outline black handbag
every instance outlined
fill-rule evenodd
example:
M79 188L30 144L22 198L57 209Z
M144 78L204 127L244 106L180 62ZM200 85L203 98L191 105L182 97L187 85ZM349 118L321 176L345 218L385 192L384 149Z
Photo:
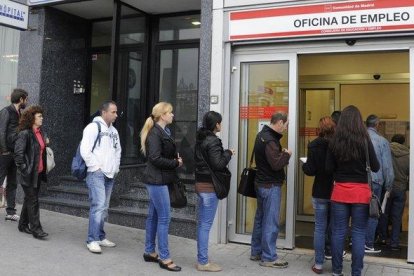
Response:
M212 179L214 190L218 199L223 199L227 197L229 193L230 189L231 179L231 172L226 168L222 171L213 171L210 166L205 157L204 151L200 148L204 162L206 163L210 171Z
M170 198L170 206L173 208L183 208L187 206L187 193L185 185L180 179L177 179L177 180L168 185L169 194Z
M378 219L381 215L381 205L379 200L377 196L373 193L372 184L372 180L370 164L369 158L368 145L367 141L365 141L365 148L366 162L366 166L368 181L369 186L371 190L371 196L369 204L369 217Z
M252 167L255 152L255 148L253 148L253 150L250 161L249 166L249 167L243 169L240 179L239 185L238 188L238 193L242 195L247 197L256 198L255 179L257 169Z

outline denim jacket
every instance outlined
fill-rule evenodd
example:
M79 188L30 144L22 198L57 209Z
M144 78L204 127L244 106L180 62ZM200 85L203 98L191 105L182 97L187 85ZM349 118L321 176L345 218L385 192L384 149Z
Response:
M384 137L380 136L375 128L369 127L368 132L374 147L378 160L380 164L380 168L378 172L374 173L374 172L371 173L373 182L385 187L386 190L390 191L392 187L392 184L394 180L394 174L391 153L390 147L389 143Z

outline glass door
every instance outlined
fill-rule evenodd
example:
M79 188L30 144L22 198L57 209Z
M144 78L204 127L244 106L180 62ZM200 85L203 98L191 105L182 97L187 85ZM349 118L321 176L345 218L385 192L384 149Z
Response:
M249 56L235 54L234 59L234 71L232 81L232 89L230 97L235 104L230 104L230 133L234 135L230 139L230 148L237 148L237 162L231 162L230 166L234 176L229 201L229 217L228 221L229 231L229 240L237 242L250 243L256 206L256 200L237 194L237 185L241 171L246 167L251 156L256 135L264 125L269 123L271 115L278 111L286 111L289 115L289 126L281 141L283 147L291 149L293 153L292 158L287 168L287 181L283 186L279 225L278 247L293 248L294 218L295 163L296 133L296 103L297 63L295 54L271 55L261 55Z

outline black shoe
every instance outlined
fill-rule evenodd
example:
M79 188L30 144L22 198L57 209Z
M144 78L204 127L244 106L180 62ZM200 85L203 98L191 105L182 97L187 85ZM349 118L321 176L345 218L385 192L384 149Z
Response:
M19 225L18 228L19 231L22 232L29 234L32 234L32 232L29 227L28 225Z
M173 263L174 265L173 261L167 262L169 263L163 263L160 259L159 262L159 266L163 269L165 269L169 271L177 272L181 271L181 267L180 267L176 265L172 267L170 267Z
M154 256L150 255L151 254L144 253L143 256L145 262L159 262L159 257L158 255Z
M39 232L32 232L33 237L37 239L42 239L48 236L48 233L41 231Z

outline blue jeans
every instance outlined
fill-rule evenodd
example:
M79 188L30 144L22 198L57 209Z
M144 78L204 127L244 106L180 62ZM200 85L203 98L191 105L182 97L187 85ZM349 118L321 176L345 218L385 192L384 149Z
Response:
M251 244L251 255L253 256L260 255L263 262L272 262L277 259L276 244L279 228L279 218L281 199L281 186L275 186L271 188L262 188L260 187L256 189L257 195L257 207L254 222Z
M350 218L352 217L351 233L352 239L352 276L360 276L363 268L363 260L365 252L365 233L367 228L368 214L368 204L350 204L334 202L331 202L331 218L332 236L331 240L332 260L332 265L333 273L338 274L342 273L343 263L343 254L344 244L348 229Z
M383 216L381 216L379 225L380 239L382 240L386 240L388 235L388 221L390 216L392 220L392 229L390 241L390 247L399 247L399 238L401 227L402 217L405 205L406 197L406 191L392 191L387 201L387 204L385 212Z
M319 265L323 265L324 261L325 243L325 239L328 223L328 212L330 205L330 199L312 198L312 202L315 214L314 242L315 258L315 264Z
M211 227L213 223L219 200L216 195L213 191L212 193L198 193L198 211L197 238L197 248L198 252L197 257L199 264L204 265L208 263L208 250L209 234Z
M376 231L378 223L378 219L369 217L365 239L365 245L370 248L374 247L374 242L376 234ZM379 183L372 182L372 189L374 194L379 198L380 200L382 191L382 187Z
M168 243L168 238L169 224L171 219L170 212L170 201L168 189L168 185L157 185L145 184L149 195L149 199L148 216L146 222L146 229L145 246L145 253L150 254L155 252L155 240L157 235L158 244L159 256L161 260L166 260L170 258L169 248Z
M100 241L104 239L106 235L104 231L104 221L108 215L108 211L114 180L113 178L109 178L104 175L101 170L93 172L87 172L86 183L89 190L89 201L90 205L89 218L89 223L87 243L94 241Z

